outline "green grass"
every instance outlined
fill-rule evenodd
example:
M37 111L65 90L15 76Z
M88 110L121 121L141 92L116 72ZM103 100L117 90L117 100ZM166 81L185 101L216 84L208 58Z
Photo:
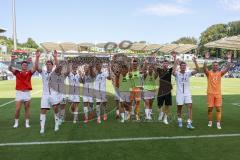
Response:
M176 114L175 97L173 99L174 104L171 109L173 121L167 126L159 122L145 123L147 122L128 122L124 124L120 124L117 120L114 119L114 115L110 114L109 120L99 125L94 121L85 126L82 122L75 125L68 121L62 125L60 131L56 133L53 130L54 125L53 120L53 112L51 111L48 113L46 125L46 132L43 136L39 134L39 110L41 93L40 92L32 96L31 107L31 129L24 129L24 120L23 116L24 110L21 111L20 126L18 129L12 129L15 108L14 103L9 104L0 108L0 143L21 142L48 141L77 140L103 139L116 138L141 137L176 136L206 135L213 134L227 134L240 133L240 117L239 119L240 106L233 105L233 103L240 103L239 94L240 96L240 79L222 79L223 101L222 130L217 130L214 123L213 128L207 128L207 121L206 90L206 78L192 78L191 83L191 89L193 96L193 118L196 129L192 131L185 128L179 129L174 118ZM123 142L94 143L80 144L64 144L46 145L16 146L0 147L0 160L21 159L42 159L46 160L51 159L119 159L135 159L139 160L144 159L194 159L198 160L203 159L212 160L216 159L220 160L225 159L239 159L240 137L224 137L220 138L185 139L173 140L153 140L145 141ZM0 81L0 105L12 100L14 100L15 92L14 87L15 81ZM41 89L41 81L37 79L33 79L33 93ZM114 107L113 97L109 97L108 111L111 111ZM156 114L157 108L156 103L154 103L154 111ZM82 105L78 108L82 111ZM172 93L175 95L175 88Z

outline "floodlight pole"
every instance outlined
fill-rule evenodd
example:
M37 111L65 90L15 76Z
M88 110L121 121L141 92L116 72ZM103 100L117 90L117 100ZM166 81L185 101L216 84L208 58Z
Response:
M13 30L13 36L14 50L18 49L17 48L17 41L16 38L17 40L16 29L16 15L15 4L15 0L12 0L12 16Z

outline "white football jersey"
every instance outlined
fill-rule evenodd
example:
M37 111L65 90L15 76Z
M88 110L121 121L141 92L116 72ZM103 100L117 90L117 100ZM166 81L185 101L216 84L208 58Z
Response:
M75 95L76 94L80 94L80 83L81 77L78 73L76 74L70 73L68 76L68 81L70 86L69 87L69 94Z
M49 95L50 94L50 90L49 83L50 76L52 72L47 72L46 70L42 70L42 72L40 74L42 78L43 91L42 94L45 95Z
M85 95L92 94L94 87L94 78L89 75L85 75L83 78L84 82L83 87L83 94Z
M63 94L63 96L66 92L65 85L66 76L62 74L60 75L57 74L53 71L51 74L51 75L49 79L50 92L52 93L56 93Z
M187 71L184 73L182 73L178 71L177 70L175 78L176 80L176 94L178 95L183 94L181 95L187 96L191 95L190 88L190 78L192 75L192 71Z
M95 83L95 87L93 88L97 91L101 92L102 91L106 91L106 82L107 78L109 75L110 74L106 71L104 72L103 72L96 74Z

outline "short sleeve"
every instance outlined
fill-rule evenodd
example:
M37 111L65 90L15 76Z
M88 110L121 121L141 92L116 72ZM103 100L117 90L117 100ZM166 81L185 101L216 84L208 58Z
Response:
M45 71L41 71L43 72L40 72L41 77L43 77L45 75Z
M16 71L12 73L15 75L15 76L19 74L21 72L18 70L14 70Z
M188 75L187 73L188 77L190 77L192 76L192 71L188 71Z
M34 73L34 71L33 73L30 69L28 72L28 73L31 77Z
M169 73L172 74L173 68L172 66L169 70Z

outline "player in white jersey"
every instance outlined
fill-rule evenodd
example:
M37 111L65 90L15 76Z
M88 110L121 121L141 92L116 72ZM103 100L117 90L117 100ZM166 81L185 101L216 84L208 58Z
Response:
M176 87L176 92L177 110L178 120L178 124L181 129L182 125L182 109L183 105L187 105L188 107L188 113L187 128L191 129L195 129L194 128L192 125L192 98L190 90L190 77L194 75L199 72L199 67L197 63L196 59L194 56L193 61L196 67L196 70L190 71L186 71L186 64L185 62L181 62L180 65L180 71L176 71L177 65L177 61L175 61L173 71L173 75L175 76L177 88Z
M66 65L64 61L62 61L62 63L56 67L56 68L52 74L51 73L51 78L50 85L51 87L54 91L58 98L60 103L59 114L58 113L59 119L59 125L61 125L64 121L65 116L66 96L66 86L65 81L67 76L69 75L70 71L69 65Z
M108 68L108 71L102 72L102 62L101 64L100 62L96 64L96 74L94 87L94 91L96 98L96 106L97 122L100 123L101 123L101 108L102 106L103 114L103 119L104 121L107 120L106 107L107 102L106 95L106 81L107 79L110 80L110 68Z
M41 74L42 78L43 91L42 93L41 104L40 123L40 133L43 134L45 130L45 127L46 115L48 109L49 111L50 107L53 107L55 115L55 129L53 130L57 131L59 130L59 126L58 111L60 102L54 91L49 85L49 81L51 80L51 76L52 72L54 66L53 61L49 60L45 62L46 66L46 69L48 70L43 70L39 68L38 63L35 64L38 72ZM58 62L57 59L57 51L54 51L53 58L54 56L54 62L56 66ZM39 51L36 55L36 62L39 62L40 54L40 52Z
M83 85L83 106L84 104L83 108L85 117L84 123L88 123L88 115L89 109L93 103L93 99L94 95L93 96L94 92L93 94L94 88L94 84L95 74L93 68L93 66L91 65L86 64L84 67L84 73L82 77Z
M73 115L73 123L76 123L78 119L78 106L80 102L80 82L82 81L81 76L81 72L80 74L76 71L78 71L78 66L77 64L73 64L72 66L72 70L69 74L68 76L69 86L69 101L71 106L71 110Z

